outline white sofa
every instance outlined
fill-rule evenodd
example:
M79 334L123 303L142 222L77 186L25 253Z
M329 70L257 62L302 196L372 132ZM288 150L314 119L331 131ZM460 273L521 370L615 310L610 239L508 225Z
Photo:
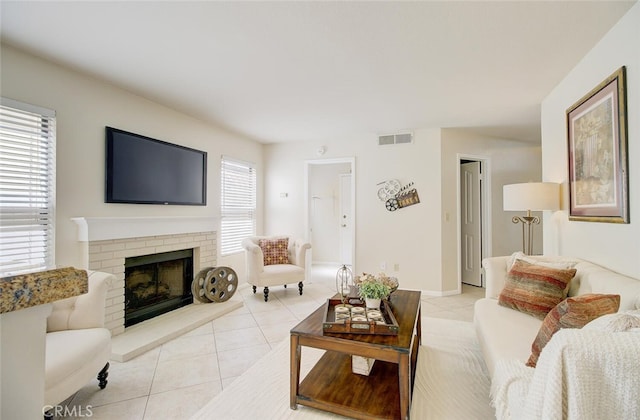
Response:
M88 274L88 293L52 303L52 312L47 321L45 368L45 406L55 406L75 393L92 379L98 378L100 389L107 385L108 363L111 353L111 335L109 330L104 327L105 301L108 284L116 278L111 274L91 270Z
M614 368L606 365L606 360L602 361L603 375L610 374L616 376L617 386L602 392L597 385L591 389L597 396L596 400L613 401L622 401L640 416L640 398L628 402L625 395L614 395L618 386L625 381L631 381L626 386L635 387L636 396L640 394L640 365L637 361L640 356L640 333L595 338L598 332L581 330L563 331L554 335L542 352L536 369L524 366L531 353L531 347L543 321L534 317L498 304L498 299L505 282L513 256L485 258L483 262L486 285L486 297L477 301L474 308L474 323L478 339L492 382L492 396L498 418L548 418L561 412L560 418L574 418L585 415L585 404L580 408L571 407L571 402L576 400L577 395L560 395L560 401L546 401L547 396L539 392L546 384L548 389L563 378L553 377L549 366L563 366L566 372L573 361L566 359L567 354L576 355L576 360L580 358L583 351L610 354L610 343L620 339L625 340L631 339L638 350L632 354L616 354L614 358L621 363ZM620 295L620 313L640 308L640 280L625 276L589 262L575 258L559 257L528 256L529 261L566 262L575 261L576 274L569 284L569 297L590 293ZM603 410L612 419L612 407L589 408L588 418L596 418L596 410ZM574 344L585 340L600 348L584 349ZM571 381L570 387L565 383L561 394L575 384ZM630 363L631 371L619 372L630 367L625 364L625 360ZM580 393L579 398L586 397L587 391ZM594 362L593 369L599 369Z

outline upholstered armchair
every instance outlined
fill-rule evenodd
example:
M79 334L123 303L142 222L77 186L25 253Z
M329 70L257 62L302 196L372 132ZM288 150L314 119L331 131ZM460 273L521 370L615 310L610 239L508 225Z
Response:
M247 282L253 286L253 292L256 293L257 287L263 287L264 300L268 302L269 287L273 286L282 285L286 288L287 284L298 283L299 294L303 295L303 283L306 278L306 256L307 250L311 249L311 245L302 240L284 236L258 236L246 238L242 243L246 256L246 268Z
M76 392L97 376L99 388L103 389L107 384L109 361L111 354L111 335L109 330L104 328L105 302L108 284L116 279L112 274L88 271L88 293L52 303L52 312L47 321L45 368L45 407L59 404Z

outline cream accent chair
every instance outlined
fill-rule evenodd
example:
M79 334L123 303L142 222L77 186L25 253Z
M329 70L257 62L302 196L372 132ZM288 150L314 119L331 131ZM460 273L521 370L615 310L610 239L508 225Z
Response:
M246 268L247 282L253 286L253 292L256 293L257 287L264 287L263 291L265 303L268 301L269 289L270 286L284 285L298 283L299 295L303 295L303 283L306 278L306 256L307 250L311 249L311 245L299 239L288 237L288 252L289 264L284 264L264 265L264 256L259 244L259 239L278 239L286 236L257 236L247 238L242 241L242 245L245 250L246 258Z
M107 384L109 361L111 354L111 335L109 330L104 327L105 302L108 285L116 279L114 275L102 272L88 271L88 293L78 296L54 302L51 314L47 320L45 371L45 407L58 405L76 392L97 376L100 388L104 389ZM44 418L51 418L52 414L50 410Z

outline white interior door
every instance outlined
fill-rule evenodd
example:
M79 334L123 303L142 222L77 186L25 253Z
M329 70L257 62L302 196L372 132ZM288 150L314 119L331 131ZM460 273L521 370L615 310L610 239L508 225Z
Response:
M342 174L340 177L340 189L339 198L340 204L339 227L340 263L352 266L352 249L353 227L351 209L352 209L351 184L351 174Z
M463 283L481 287L482 286L481 273L481 229L482 225L481 216L481 204L480 200L481 190L481 171L480 162L470 162L460 164L461 222L461 278Z

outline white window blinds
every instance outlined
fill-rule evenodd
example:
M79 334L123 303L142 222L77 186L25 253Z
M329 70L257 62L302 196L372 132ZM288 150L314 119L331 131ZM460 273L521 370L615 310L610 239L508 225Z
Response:
M221 255L226 255L242 251L241 243L244 238L255 235L256 227L256 171L253 164L233 159L222 155L221 167Z
M54 268L54 233L55 155L55 112L4 98L0 104L0 276L3 276Z

